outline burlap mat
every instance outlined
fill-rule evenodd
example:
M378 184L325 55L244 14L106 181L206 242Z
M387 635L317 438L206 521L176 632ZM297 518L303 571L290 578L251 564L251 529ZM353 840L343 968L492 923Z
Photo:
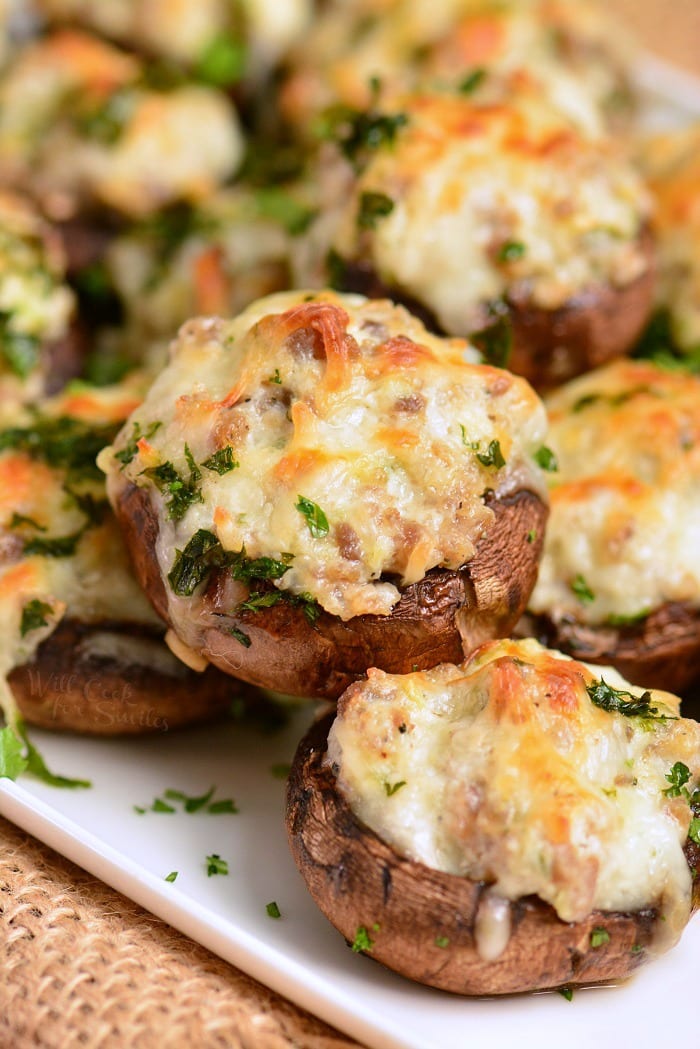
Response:
M0 818L0 966L0 1046L4 1049L75 1049L181 1049L290 1049L350 1049L354 1044L186 938Z
M104 1049L181 1049L215 1049L352 1049L353 1043L203 949L0 818L0 1049L29 1049L33 1047ZM696 0L610 0L610 6L619 8L659 53L700 74L700 2Z

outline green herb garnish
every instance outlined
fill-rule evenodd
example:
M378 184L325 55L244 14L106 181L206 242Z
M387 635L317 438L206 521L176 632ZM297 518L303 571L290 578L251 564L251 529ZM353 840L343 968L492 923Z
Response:
M595 927L590 934L590 946L595 949L607 944L610 940L610 935L606 929L602 927Z
M690 769L683 762L678 761L672 767L670 771L666 774L665 779L672 785L663 791L663 794L668 797L677 797L682 796L689 800L690 796L686 785L690 779Z
M122 469L132 461L138 453L138 442L142 439L149 441L162 424L159 420L151 423L145 432L142 431L140 423L136 421L133 425L131 437L127 441L125 447L114 455L115 459L122 464Z
M619 713L629 717L639 717L645 719L662 721L669 720L669 716L660 714L658 708L652 705L652 696L650 691L645 691L641 696L637 696L627 690L615 688L609 685L601 678L586 686L587 693L594 704L604 710L611 713Z
M52 605L37 599L31 599L23 608L21 617L20 630L21 636L25 637L27 633L48 625L48 621L46 617L52 613L53 609Z
M297 236L302 234L306 231L316 215L316 211L298 200L290 193L276 186L266 186L256 190L255 201L258 212L261 217L269 219L283 226L291 236Z
M501 303L491 304L490 312L494 318L493 322L482 329L471 334L470 340L484 356L486 362L496 367L506 368L512 351L513 341L512 321L507 307Z
M299 494L295 507L302 515L305 519L309 528L311 535L315 538L319 538L328 534L329 530L329 522L323 510L314 502Z
M334 139L347 159L358 169L362 166L369 153L393 144L400 129L408 123L408 117L405 113L386 114L375 111L359 111L341 104L333 107L325 114L320 129L321 137Z
M595 595L581 574L577 574L570 585L573 592L582 604L587 604L592 603L595 599Z
M245 632L234 626L231 626L226 629L228 633L245 648L249 648L252 643L251 638Z
M192 456L187 443L184 451L189 470L189 477L186 481L175 468L171 462L167 461L156 467L146 469L143 473L152 480L160 492L166 497L167 515L169 519L178 521L182 519L192 504L204 502L198 483L201 478L201 473Z
M164 881L171 883L175 882L178 876L179 871L172 871L167 875L165 876Z
M116 432L117 426L93 427L75 418L68 416L53 418L37 415L33 425L6 429L0 432L0 451L11 449L23 451L33 459L43 461L53 468L65 470L70 484L79 480L98 479L103 478L95 460L102 448L111 442Z
M525 246L522 242L512 241L508 241L500 247L498 254L498 261L503 262L511 262L521 259L525 254L526 250Z
M434 942L437 947L444 949L448 947L450 942L449 937L440 935L441 936L436 936Z
M373 230L379 219L388 216L394 209L394 201L384 193L373 191L366 191L361 194L357 216L357 224L360 229Z
M217 473L223 475L238 467L239 463L233 458L233 449L229 446L218 450L200 464L206 469Z
M34 537L25 541L23 549L24 554L28 556L36 555L57 558L70 557L75 554L78 543L86 529L82 528L78 531L70 535L61 537Z
M47 766L41 754L28 737L26 728L23 721L18 719L16 729L25 747L26 771L42 782L53 787L65 789L89 789L92 785L90 780L68 777L51 772Z
M29 764L23 753L23 744L11 727L7 726L0 730L0 778L6 778L14 780L26 770Z
M568 1001L571 1002L573 999L574 992L572 987L563 987L558 989L558 993Z
M502 453L499 440L495 439L488 444L486 452L482 453L477 452L476 457L483 466L496 469L500 469L506 465L506 461Z
M228 862L224 860L217 854L213 854L206 857L207 871L207 876L222 875L228 875L229 871Z
M395 794L400 788L406 785L406 781L399 781L395 783L391 784L384 780L384 786L385 792L387 796L391 796Z
M558 470L558 462L555 453L548 447L543 445L535 452L534 457L535 462L544 470L548 472L554 472Z
M281 918L281 913L278 905L274 900L266 904L266 912L269 917L275 919Z
M473 94L482 83L487 76L487 72L485 68L480 67L473 70L464 77L460 82L458 86L458 91L462 94Z
M0 351L11 371L21 379L26 379L39 363L41 348L40 340L34 336L12 330L9 326L10 315L0 313Z
M248 56L246 46L242 40L225 34L221 34L216 36L210 41L201 54L195 66L194 71L197 78L204 83L221 88L231 87L240 81L246 69Z
M351 946L352 952L359 953L364 951L371 952L375 941L371 938L367 929L363 924L357 928L354 940Z

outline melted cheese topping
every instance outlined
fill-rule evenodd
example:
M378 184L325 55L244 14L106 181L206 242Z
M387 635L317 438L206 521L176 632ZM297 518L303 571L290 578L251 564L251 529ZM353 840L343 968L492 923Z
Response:
M127 313L127 340L140 347L149 346L149 363L159 371L165 362L167 344L175 331L190 317L215 314L225 316L235 315L252 301L289 285L288 266L289 236L282 225L261 213L255 194L237 187L220 190L204 201L192 215L191 232L164 260L162 239L137 228L116 237L108 249L106 261L110 275Z
M665 947L675 940L690 916L691 874L683 852L692 814L686 796L668 796L668 775L675 762L683 762L691 772L690 788L700 775L700 724L683 719L650 721L609 712L593 704L586 689L602 672L542 648L534 640L488 642L461 666L444 665L430 671L397 677L370 669L367 681L351 686L338 703L338 715L329 736L328 760L337 774L338 786L359 818L400 853L436 869L490 884L491 894L511 901L534 893L554 907L562 921L581 921L594 910L633 911L652 906L661 908ZM672 718L677 712L678 699L656 691L651 704ZM605 682L638 697L643 691L628 685L611 669L603 668Z
M529 385L508 373L473 363L476 355L462 340L437 339L403 309L353 296L291 292L260 300L233 321L206 319L187 323L171 350L171 361L115 442L114 451L123 450L134 433L145 434L132 461L125 465L106 453L100 462L109 474L108 491L113 502L127 481L150 489L161 519L158 555L164 578L171 570L175 555L200 528L214 532L225 550L289 562L276 585L295 594L309 593L328 611L345 619L364 613L388 614L399 598L398 582L410 585L437 564L456 569L474 556L475 544L494 518L483 497L487 489L541 488L533 456L544 437L544 414ZM145 472L167 461L186 479L194 462L201 476L196 481L197 496L179 522L169 516L168 501ZM205 466L209 457L226 449L237 466L221 474ZM506 465L487 465L495 450L496 441Z
M88 518L68 489L96 500L104 499L104 486L98 478L70 478L64 471L11 446L0 452L0 632L4 638L0 658L0 704L10 716L13 702L5 680L11 669L28 661L64 615L89 623L129 620L149 627L162 625L135 580L118 527L110 513L105 513L101 521L88 524ZM117 425L139 400L134 378L122 387L96 389L78 386L44 405L44 418L71 416L93 426ZM26 550L26 543L69 537L83 532L69 556L55 556ZM31 601L41 601L44 624L22 630L23 613ZM18 416L15 411L12 426L31 427L36 417L28 412ZM2 418L3 434L10 420L5 404Z
M599 624L613 617L639 617L669 601L685 601L700 607L700 379L691 375L667 371L647 362L619 361L566 384L547 399L551 428L548 442L558 457L559 471L551 475L551 510L538 582L530 602L530 610L558 619L568 615L589 624ZM592 597L576 586L576 579L583 579Z
M640 276L649 266L638 240L650 208L642 180L608 139L587 140L539 99L521 94L507 105L481 106L465 96L435 95L409 97L394 109L408 118L391 147L375 150L360 177L336 205L339 215L331 246L345 259L369 262L387 286L400 288L431 309L445 332L465 334L489 323L485 305L504 298L552 310L595 285L625 286ZM368 194L388 198L387 212L369 221L363 216Z
M659 277L657 292L658 305L669 309L673 336L680 348L689 351L700 349L700 124L689 128L653 138L645 148L644 165L650 175L650 184L656 200L654 227L657 238Z
M287 116L303 128L312 116L337 101L362 109L372 104L372 78L381 79L383 99L420 87L458 86L475 70L486 70L487 77L479 84L479 96L491 101L503 100L524 86L538 91L581 130L598 133L606 121L615 117L614 106L626 92L627 47L617 25L613 29L603 10L596 5L542 0L508 2L487 0L385 0L381 3L334 4L321 14L293 57L291 71L283 88L282 105Z
M187 85L165 93L151 91L140 84L141 68L137 59L83 33L64 30L31 44L18 53L0 81L0 157L6 177L32 190L51 214L60 218L72 214L83 196L138 217L179 199L200 200L235 171L242 157L243 144L235 111L225 94L203 86Z
M196 63L215 38L230 36L235 39L242 30L257 60L265 60L266 65L277 59L291 43L299 38L310 18L311 6L309 0L286 0L281 4L275 0L241 0L240 7L228 0L100 0L39 0L39 8L52 20L77 22L121 42L188 63ZM244 26L236 25L242 19Z
M3 325L3 345L12 344L13 338L29 339L36 348L37 356L47 342L59 339L66 334L74 305L74 297L64 281L64 260L59 241L26 200L12 193L0 190L0 313ZM24 373L25 369L6 352L0 355L0 394L4 399L14 396L35 396L40 392L42 367L39 355L33 375Z

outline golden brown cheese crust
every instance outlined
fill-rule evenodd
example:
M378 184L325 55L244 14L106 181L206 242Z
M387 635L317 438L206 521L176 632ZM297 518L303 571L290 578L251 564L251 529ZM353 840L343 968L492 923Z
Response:
M176 0L101 0L97 4L89 0L39 0L38 7L51 21L79 24L136 49L167 57L196 67L206 57L208 49L217 41L244 41L251 53L247 65L249 74L260 75L260 64L267 70L301 34L311 15L309 0L286 0L282 5L270 0L242 0L241 4L233 4L228 0L197 0L194 4Z
M700 511L698 500L700 469L700 379L690 374L670 371L642 361L619 361L569 383L546 399L550 420L550 444L557 457L560 469L549 476L552 511L538 584L530 604L532 611L560 622L569 617L588 626L619 625L639 621L668 602L700 607L700 565L696 532Z
M0 78L0 157L3 182L21 186L38 198L44 211L57 219L66 219L88 206L104 206L136 218L177 200L200 200L235 171L241 159L242 143L235 111L223 93L198 85L185 85L168 92L158 92L145 86L142 67L135 57L78 30L62 30L19 48Z
M382 963L420 981L464 994L501 993L622 978L644 959L673 944L689 917L693 893L690 867L695 847L686 843L692 815L689 800L700 773L698 723L673 719L678 704L674 697L631 689L609 669L605 688L590 668L528 642L490 642L463 665L398 677L374 671L342 696L325 754L326 721L300 745L288 789L288 831L293 852L316 902L350 941L363 925L365 949ZM648 702L646 719L604 708L605 694L625 703ZM342 854L342 877L328 877ZM680 772L688 790L669 786Z
M486 305L504 297L552 311L596 284L626 286L646 271L649 262L639 248L639 234L649 215L649 200L638 175L610 142L586 140L547 106L523 97L503 106L481 106L462 96L411 96L395 110L407 118L392 147L378 150L369 160L356 185L332 245L343 258L369 257L384 282L404 289L433 311L444 330L456 333L475 330L487 324ZM394 207L368 226L363 217L363 193L384 193Z
M302 134L311 117L337 102L364 110L374 99L373 77L380 80L384 99L418 87L448 86L478 93L489 102L501 101L515 90L530 89L549 97L560 112L584 131L599 131L605 123L619 119L621 109L630 103L627 75L630 50L617 26L613 27L602 7L545 0L533 3L451 0L437 6L422 0L392 0L382 3L359 3L331 6L316 19L301 48L292 54L291 69L282 91L282 108Z
M4 402L15 400L23 401L40 395L52 381L51 364L61 345L68 347L74 304L73 294L65 282L65 261L59 237L40 216L27 199L15 193L0 190L0 313L2 317L2 353L0 357L0 395ZM67 370L60 368L63 382L77 365L77 361L65 359Z
M659 278L657 305L669 312L672 336L681 350L689 353L700 348L700 124L654 137L644 146L642 167L647 172L655 199L654 228L658 244Z
M474 545L494 519L485 495L538 487L539 470L532 459L544 437L543 416L531 388L506 372L469 362L470 349L462 341L437 339L399 307L350 296L293 292L259 301L233 322L202 320L188 324L173 347L171 361L114 444L118 457L104 458L113 502L127 482L151 489L160 517L159 561L164 578L173 570L175 550L182 550L201 528L213 534L226 552L244 552L248 559L271 558L281 566L274 585L294 595L307 594L330 613L344 619L365 613L387 615L400 597L398 586L416 583L433 567L459 568L474 556ZM180 513L158 478L167 464L191 478L192 497ZM134 436L139 437L129 461L124 461L124 449Z

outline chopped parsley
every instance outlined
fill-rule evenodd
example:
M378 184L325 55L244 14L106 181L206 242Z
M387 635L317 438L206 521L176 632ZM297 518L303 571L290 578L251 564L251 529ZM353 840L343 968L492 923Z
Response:
M601 680L595 680L585 688L593 704L610 713L619 713L629 717L639 717L644 719L661 721L670 720L667 715L660 714L658 708L652 705L652 696L650 691L646 691L639 697L624 689L617 689L607 684L601 676Z
M206 857L206 864L207 876L209 877L217 875L228 875L229 871L228 862L224 860L217 854L213 854Z
M449 946L450 940L447 936L440 935L436 936L434 942L437 947L444 949Z
M690 779L690 771L687 765L679 761L672 766L670 771L666 774L665 778L671 785L662 792L666 797L683 797L689 800L690 795L686 785Z
M23 451L33 459L43 461L53 468L65 470L70 484L80 480L101 479L102 475L96 464L96 457L103 447L111 442L115 435L117 426L94 427L72 416L46 417L37 414L32 426L10 428L0 431L0 451L11 449Z
M360 229L371 230L375 228L379 219L388 216L394 209L394 201L387 195L381 192L373 191L364 191L360 197L357 219L357 224Z
M222 33L212 38L201 53L194 69L197 79L206 84L220 88L228 88L239 82L245 73L248 57L245 43L239 38Z
M359 170L366 161L368 153L393 145L399 132L408 122L408 117L405 113L385 114L374 110L362 111L341 104L332 107L325 113L320 130L321 137L332 139L336 141L345 157Z
M20 632L22 637L25 637L28 633L32 631L48 625L48 621L46 617L52 613L53 609L52 605L37 599L32 599L23 607L20 625Z
M143 473L152 480L160 492L166 496L167 515L169 519L178 521L182 519L192 504L204 502L198 483L201 479L201 472L194 460L187 443L184 450L189 472L189 478L185 481L170 461L166 461L155 467L147 469Z
M183 551L177 550L173 565L168 575L168 579L172 590L177 596L191 596L198 585L206 579L212 570L225 566L227 557L217 537L210 531L200 528L188 542Z
M402 780L392 784L384 780L384 787L386 795L389 797L393 795L402 787L406 785L406 781Z
M37 521L30 517L14 512L7 527L13 530L23 526L27 526L41 532L46 532L47 530L46 526L40 525Z
M220 475L226 474L239 466L239 462L233 459L233 450L229 445L218 450L201 463L202 468L215 472Z
M356 953L365 952L371 952L375 942L371 937L365 925L361 925L357 928L354 940L351 946L352 951Z
M257 189L255 196L255 200L258 213L263 218L269 219L282 225L291 236L297 236L302 234L306 231L316 215L316 211L298 200L290 193L276 186L267 186Z
M282 381L280 373L279 368L276 368L273 374L269 376L267 381L272 384L282 385Z
M266 904L266 912L269 917L275 919L281 918L281 912L278 905L276 901L272 901Z
M486 452L477 452L476 457L481 464L486 467L496 469L500 469L506 465L506 461L504 457L498 439L493 439L488 446Z
M162 813L171 814L176 812L176 808L161 798L155 798L152 804L150 811L157 813Z
M132 433L123 449L115 453L115 459L122 464L122 469L127 465L132 462L138 453L138 444L141 439L149 441L160 427L163 424L159 421L154 421L149 426L146 431L142 431L140 423L136 422L133 424Z
M558 463L556 455L549 447L542 445L534 454L535 462L544 470L548 472L554 472L558 470Z
M38 749L31 742L28 737L26 727L22 719L17 719L16 730L25 748L26 771L42 782L53 787L65 789L89 789L92 785L90 780L68 777L56 774L50 771Z
M26 770L29 764L23 753L23 744L11 727L6 725L0 732L0 778L6 778L14 780Z
M176 805L180 804L184 812L192 814L202 811L212 814L238 813L238 809L233 799L211 800L217 788L213 786L203 794L191 796L177 789L169 788L163 792L163 797L156 797L149 807L132 806L139 815L147 812L164 813L174 813L178 811Z
M571 1002L573 999L573 988L567 986L558 989L558 993L568 1001Z
M165 876L164 881L171 883L175 882L178 876L179 871L172 871L167 875Z
M606 929L602 927L595 927L590 934L590 944L592 948L596 949L606 944L610 941L610 935Z
M531 544L534 543L537 538L537 530L532 529L527 532L526 541Z
M513 344L513 335L512 322L507 307L502 303L498 302L490 306L490 312L494 319L491 323L478 331L471 333L470 340L483 355L487 363L497 367L506 367L511 355Z
M316 538L320 538L328 534L329 530L329 523L325 513L316 503L299 494L295 507L302 515L305 519L312 537Z
M251 647L252 642L250 636L235 626L231 626L227 628L227 632L244 647L247 648Z
M650 615L651 609L647 608L636 613L628 614L612 614L607 617L606 624L612 627L624 627L636 625L644 621Z
M526 247L522 242L514 241L506 241L500 248L498 252L498 261L503 262L510 262L519 260L526 254Z
M23 551L27 556L36 555L57 558L70 557L74 555L79 541L84 533L85 527L68 536L58 537L34 537L25 541Z
M14 331L9 326L10 316L5 313L0 313L0 351L11 371L21 379L26 379L39 363L41 344L37 337L20 332Z
M459 83L458 88L459 93L467 95L474 93L483 82L487 75L486 69L482 67L478 67L467 74Z
M586 604L592 603L595 599L595 595L587 583L584 577L579 572L570 584L572 591L581 603Z

